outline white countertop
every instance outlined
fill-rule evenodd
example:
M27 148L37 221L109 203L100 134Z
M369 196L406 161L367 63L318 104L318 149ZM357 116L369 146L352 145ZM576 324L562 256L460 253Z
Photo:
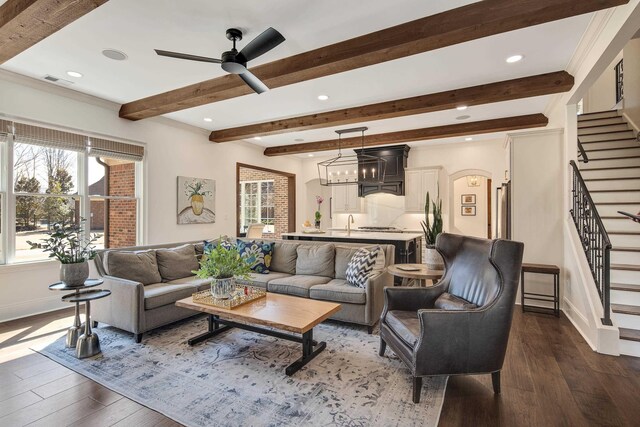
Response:
M413 233L422 234L424 230L416 229L398 229L391 231L373 231L361 230L354 228L353 227L352 232L373 233L381 233L379 232L390 233L394 232L397 233ZM346 227L341 227L343 228L329 228L328 231L338 231L338 232L342 231L342 232L346 231Z
M324 233L304 233L302 232L286 233L281 234L283 238L288 236L295 237L305 237L329 239L331 238L352 239L385 240L408 241L423 237L422 233L404 233L382 232L361 232L353 231L348 236L346 231L328 231Z

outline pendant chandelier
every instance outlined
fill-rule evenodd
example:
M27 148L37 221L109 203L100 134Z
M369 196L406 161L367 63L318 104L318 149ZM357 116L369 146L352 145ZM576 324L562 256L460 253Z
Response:
M364 132L369 129L366 127L358 127L349 129L337 130L338 138L338 156L334 158L318 163L318 172L321 186L349 185L368 184L379 184L384 183L384 179L386 168L386 160L380 157L364 154ZM351 155L343 156L341 152L341 140L342 134L350 133L361 132L361 146L363 151L358 155Z

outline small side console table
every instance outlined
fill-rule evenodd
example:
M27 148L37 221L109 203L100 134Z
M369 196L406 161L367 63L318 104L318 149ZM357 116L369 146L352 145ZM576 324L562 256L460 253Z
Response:
M72 324L67 331L67 338L65 344L67 348L76 348L76 355L80 358L94 356L100 352L100 346L97 335L91 332L91 309L89 301L105 297L111 295L111 291L106 291L90 289L103 284L105 280L99 279L87 279L82 286L67 286L65 282L60 282L49 285L49 289L53 291L73 292L62 297L62 301L70 302L75 304L75 315ZM94 340L98 347L93 346L93 352L97 348L97 352L91 354L85 350L80 351L78 346L80 338L86 336L96 338L86 338L82 341L89 341ZM85 324L80 323L80 303L85 302ZM84 327L84 333L81 337L82 331ZM83 343L82 348L87 347Z
M552 314L559 318L559 277L560 271L559 267L555 265L537 264L531 264L523 263L521 273L521 306L523 312L528 311ZM553 277L553 294L545 294L529 292L526 292L525 283L525 273L532 273L552 275ZM525 300L533 300L549 302L553 302L553 308L548 307L532 306L525 305Z
M90 301L110 296L111 292L110 290L89 290L75 294L71 294L63 296L62 300L65 301L78 304L81 302L85 302L85 316L84 333L77 338L76 349L76 357L80 359L97 355L101 352L98 335L91 331L91 323Z

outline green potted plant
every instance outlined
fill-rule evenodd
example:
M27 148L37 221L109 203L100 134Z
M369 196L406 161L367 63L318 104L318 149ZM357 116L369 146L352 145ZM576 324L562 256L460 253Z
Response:
M49 258L55 258L61 263L60 270L60 280L65 283L70 287L76 287L84 285L85 280L89 277L89 270L88 261L93 259L96 254L95 247L92 245L100 236L94 233L87 238L85 234L85 230L83 226L86 220L81 218L79 224L54 223L48 233L49 237L45 239L41 239L43 243L26 242L34 249L41 249L49 254Z
M197 216L201 215L203 211L204 205L204 196L211 194L211 192L203 189L204 184L201 180L195 180L190 183L185 183L185 193L189 198L191 202L192 212Z
M428 191L426 195L425 212L425 220L421 222L422 227L425 235L426 249L425 263L429 269L440 270L444 269L444 262L441 256L435 248L436 239L443 231L442 208L442 201L438 198L432 202Z
M246 259L239 252L235 245L224 245L222 239L219 244L211 248L206 250L199 264L200 268L192 273L203 279L211 279L211 292L213 297L219 299L227 299L231 297L235 289L237 278L249 279L250 267Z

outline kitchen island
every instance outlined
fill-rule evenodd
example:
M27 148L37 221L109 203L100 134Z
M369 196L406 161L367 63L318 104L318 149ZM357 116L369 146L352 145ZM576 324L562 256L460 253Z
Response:
M349 233L346 231L330 231L323 233L306 233L302 232L282 233L282 239L287 240L297 240L320 241L351 243L384 244L390 244L395 246L395 263L421 263L422 259L422 234L418 233L373 232L363 232L353 231Z

